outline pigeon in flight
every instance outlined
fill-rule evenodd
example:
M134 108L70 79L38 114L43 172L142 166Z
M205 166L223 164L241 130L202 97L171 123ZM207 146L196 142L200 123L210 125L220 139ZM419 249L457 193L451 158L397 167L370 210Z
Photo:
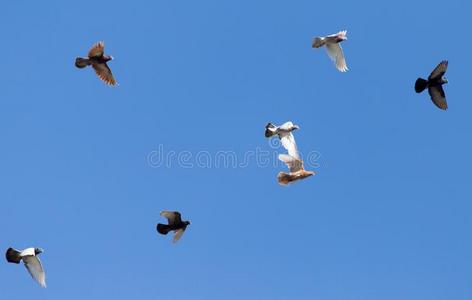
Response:
M42 265L39 259L38 254L42 253L44 249L38 248L28 248L21 251L12 248L8 248L6 252L6 258L8 262L13 263L19 264L22 259L25 266L32 277L35 280L44 288L46 287L45 277L45 273L43 269Z
M279 184L284 185L312 176L315 173L312 171L306 171L303 166L303 162L300 157L292 131L299 128L299 126L295 125L291 122L287 122L282 125L278 127L269 122L266 126L265 137L271 137L275 135L278 135L283 146L287 150L288 154L280 154L278 158L287 165L289 169L289 173L281 172L277 176Z
M77 57L74 65L78 68L84 68L91 65L100 79L109 85L116 85L117 83L110 69L106 63L114 58L108 55L104 55L104 42L99 42L94 44L90 50L87 57Z
M439 108L445 111L448 107L447 105L445 93L442 87L443 84L448 83L448 80L444 76L448 66L448 61L444 60L438 64L429 76L427 80L422 78L418 78L415 83L415 92L420 93L427 88L430 96L434 104Z
M174 231L173 243L176 243L182 236L187 227L191 223L188 221L182 221L180 212L174 211L163 211L159 214L164 217L168 219L168 224L160 224L162 223L157 224L157 230L160 234L167 235L170 231Z
M328 55L335 64L336 68L341 72L345 72L348 70L342 48L340 44L342 41L347 40L347 31L346 30L324 37L315 37L312 41L312 48L319 48L325 45Z

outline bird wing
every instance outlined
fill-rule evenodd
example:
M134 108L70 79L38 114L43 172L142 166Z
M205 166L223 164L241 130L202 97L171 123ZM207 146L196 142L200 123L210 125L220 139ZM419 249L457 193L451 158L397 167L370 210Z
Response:
M434 104L439 108L443 110L445 110L448 108L447 105L445 94L444 90L443 90L442 86L438 85L439 86L429 86L428 91Z
M337 69L342 72L346 72L348 69L343 52L342 48L339 42L334 44L326 44L327 53L331 59L335 64Z
M169 225L178 224L182 222L181 219L181 215L179 212L173 211L163 211L159 214L162 216L168 219L168 221Z
M447 69L448 65L448 61L447 60L443 60L445 61L440 62L432 72L428 78L428 80L430 80L440 78L444 75Z
M92 67L93 67L97 75L101 80L110 85L115 85L116 81L112 74L111 70L106 63L92 63Z
M295 140L293 134L290 132L281 132L280 135L280 140L283 146L287 151L289 155L294 157L295 158L300 159Z
M278 158L280 160L286 164L289 169L290 172L296 172L302 170L303 170L303 163L301 160L290 155L284 154L279 154Z
M30 255L34 256L35 254L35 248L33 247L29 247L31 248L27 248L21 251L20 254L22 256L26 256Z
M45 273L38 257L36 256L28 255L23 257L23 261L25 265L25 266L30 274L41 286L45 288L46 286L45 277Z
M104 52L104 43L105 42L101 41L93 45L89 51L88 56L89 57L99 57L103 56Z
M177 231L176 229L173 239L173 243L176 243L182 236L185 231L185 229L178 229Z

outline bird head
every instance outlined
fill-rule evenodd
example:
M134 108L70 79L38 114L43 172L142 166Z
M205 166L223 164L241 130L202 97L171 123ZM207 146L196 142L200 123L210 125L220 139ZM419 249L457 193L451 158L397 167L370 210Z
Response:
M443 83L448 83L448 81L446 77L443 77L442 79Z
M184 221L184 222L187 226L190 225L190 221Z
M301 128L297 125L293 125L293 130L299 129Z
M35 255L37 255L43 253L43 249L41 248L35 248Z

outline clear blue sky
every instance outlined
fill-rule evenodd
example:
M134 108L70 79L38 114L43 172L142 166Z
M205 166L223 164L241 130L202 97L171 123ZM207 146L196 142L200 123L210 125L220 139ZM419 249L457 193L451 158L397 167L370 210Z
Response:
M0 150L0 249L39 246L46 250L41 257L47 273L48 289L40 289L23 267L3 262L0 271L0 298L9 300L40 299L232 299L415 300L472 300L471 181L472 161L470 75L470 1L324 1L155 1L139 2L105 1L6 1L0 12L1 35ZM263 134L266 122L282 123L290 119L302 127L295 135L301 152L318 151L321 155L315 176L285 188L276 183L276 174L285 168L281 165L260 167L253 161L245 168L150 167L147 156L163 144L164 150L198 152L234 151L238 156L258 148L273 152ZM449 111L437 110L426 94L416 95L413 88L417 76L426 76L442 59L449 59L447 94ZM74 67L74 57L86 54L92 43L105 40L106 52L116 58L109 64L121 86L113 89L100 82L91 69L79 70ZM333 33L347 28L349 39L343 45L350 72L337 72L323 49L311 49L311 37ZM179 210L192 223L177 246L155 231L161 209Z

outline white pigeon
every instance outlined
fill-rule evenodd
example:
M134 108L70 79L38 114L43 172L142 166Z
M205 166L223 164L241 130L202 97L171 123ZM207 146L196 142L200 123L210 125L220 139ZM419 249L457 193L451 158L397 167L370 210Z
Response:
M299 155L297 150L296 145L292 131L299 129L299 125L294 125L290 120L280 126L276 126L270 122L266 125L265 136L267 137L271 137L277 134L284 148L288 151L289 155L299 158Z
M278 127L269 122L266 126L265 137L271 137L275 135L278 135L283 146L287 150L288 154L279 154L278 159L285 163L289 169L289 173L279 172L277 177L279 184L284 185L303 179L310 176L314 175L314 171L306 171L303 166L303 162L299 154L294 137L292 133L293 130L299 129L299 126L295 125L291 122L287 122L282 125Z
M312 42L312 47L317 48L325 46L328 54L331 59L335 64L336 68L341 72L346 72L348 69L342 48L340 44L342 41L347 40L347 31L346 30L324 37L315 37Z
M28 248L21 251L12 248L8 248L6 252L6 258L8 262L13 263L19 264L22 259L26 268L34 280L35 280L44 288L46 287L45 274L44 270L38 256L36 256L44 251L40 248Z

